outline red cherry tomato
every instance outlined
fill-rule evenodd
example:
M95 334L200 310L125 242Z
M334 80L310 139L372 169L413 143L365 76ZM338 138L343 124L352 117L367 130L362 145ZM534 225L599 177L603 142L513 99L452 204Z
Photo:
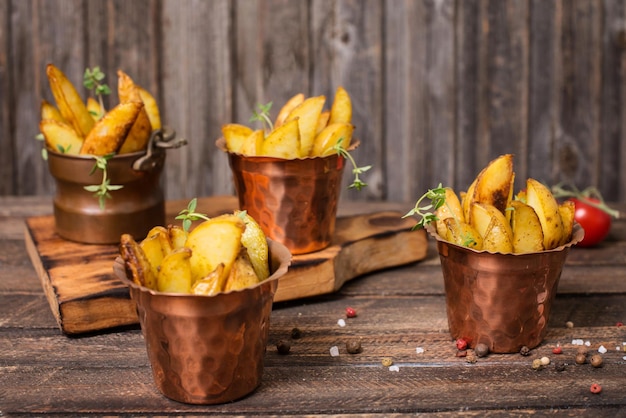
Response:
M575 205L575 219L582 227L585 233L584 238L577 245L581 247L590 247L599 243L605 239L609 232L611 227L611 216L606 212L587 203L583 199L571 198ZM585 198L588 200L595 203L600 201L594 198Z

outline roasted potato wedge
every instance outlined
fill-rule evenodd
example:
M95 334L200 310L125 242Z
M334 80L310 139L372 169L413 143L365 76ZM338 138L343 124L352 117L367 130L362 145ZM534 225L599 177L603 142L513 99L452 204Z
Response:
M161 122L160 111L156 100L150 92L140 86L138 86L139 91L142 101L144 104L152 129L153 130L161 129L162 125Z
M331 123L322 132L315 137L313 147L310 154L312 156L326 156L335 153L334 147L342 138L342 145L344 148L348 148L351 141L354 128L350 123Z
M247 138L252 135L253 131L250 127L244 125L232 123L223 125L221 129L228 151L235 153L243 153L242 150L244 144Z
M222 291L226 277L223 272L224 270L224 264L220 263L216 268L206 276L196 281L192 286L191 293L198 295L212 296Z
M121 147L138 116L140 111L143 107L143 102L130 102L119 104L112 109L101 119L96 124L84 140L80 153L98 156L102 156L117 152Z
M573 229L575 218L575 206L574 202L570 200L567 200L559 205L559 212L563 225L563 235L561 241L559 245L563 245L569 242L572 237Z
M513 253L512 233L511 228L503 213L498 210L495 206L485 203L473 203L470 209L472 222L471 224L483 238L483 249L492 252L509 253Z
M152 267L143 250L130 234L123 234L120 238L120 242L119 249L120 255L124 262L125 268L128 276L130 276L135 283L153 290L156 290L157 282L156 276L154 276Z
M253 132L245 139L243 145L241 149L241 154L248 156L256 156L262 154L263 144L265 139L265 135L264 130L260 129Z
M462 207L458 197L452 188L446 186L445 191L445 204L438 209L435 214L437 216L436 227L437 231L440 236L445 237L449 228L444 221L449 218L454 218L459 223L465 223L465 219Z
M229 291L242 289L253 286L259 283L259 279L251 262L249 255L245 248L242 248L242 250L236 259L233 265L224 285L224 291L228 292Z
M65 121L72 126L81 137L85 138L93 128L95 122L73 84L68 80L66 76L62 71L52 64L47 64L46 71L52 93L55 99L58 108Z
M288 159L300 158L300 133L297 119L294 119L287 122L278 128L274 130L267 136L263 142L262 150L260 155Z
M182 228L178 226L174 225L168 225L167 229L169 237L170 242L173 250L175 250L184 247L187 239L187 232Z
M95 122L101 119L105 113L100 104L97 100L92 97L88 97L87 100L86 105L87 109L94 120L94 122Z
M304 157L309 156L314 143L318 121L326 100L324 95L307 98L290 112L285 122L286 124L290 121L297 120L299 129L300 143L299 156Z
M182 247L171 252L164 257L158 270L157 283L157 290L161 292L180 293L186 294L191 293L192 281L192 276L190 260L192 251L186 247Z
M172 245L169 238L169 234L166 228L162 227L155 227L150 231L145 239L141 241L140 245L150 264L155 277L158 277L158 272L164 258L173 251Z
M329 124L336 123L351 123L352 119L352 105L350 96L344 88L340 86L336 90L335 95L332 106L331 105Z
M476 179L476 183L473 195L470 195L470 203L485 203L493 206L503 213L508 206L512 195L511 189L513 182L513 156L510 154L505 154L491 161L479 174Z
M60 153L70 154L74 155L79 154L81 148L83 144L82 138L76 133L75 129L66 123L51 119L45 119L40 121L39 128L44 137L45 145L50 149Z
M152 130L152 126L144 104L139 111L136 119L118 152L120 154L131 153L141 151L146 149ZM139 102L143 103L138 87L134 82L131 77L121 70L118 70L118 92L120 103Z
M526 253L543 251L544 247L543 231L538 216L532 207L520 201L515 200L511 202L510 219L513 242L513 252L518 253Z
M57 108L51 103L44 99L41 103L40 108L40 120L55 120L67 124L67 123Z
M330 117L330 112L329 110L325 110L321 112L316 129L316 136L318 135L328 126Z
M441 222L445 229L442 230L443 235L439 233L440 236L448 241L458 245L476 250L483 250L483 238L473 226L457 219L452 217L448 217Z
M535 179L529 178L526 183L526 203L534 209L541 223L544 237L544 249L549 250L555 248L560 245L564 234L563 222L562 222L558 203L552 194L550 189Z
M241 239L246 227L244 221L236 215L230 214L225 214L203 222L193 229L188 235L185 246L192 250L192 255L190 259L194 282L205 277L215 270L220 263L224 263L224 270L219 280L222 284L228 275L241 248Z
M305 97L303 93L298 93L289 99L283 106L280 110L275 120L274 125L274 130L282 125L283 125L290 113L298 106L304 101Z
M246 226L245 230L242 235L241 242L246 249L249 257L259 281L262 281L269 277L269 249L266 236L258 223L246 212L236 211L235 214L243 219Z

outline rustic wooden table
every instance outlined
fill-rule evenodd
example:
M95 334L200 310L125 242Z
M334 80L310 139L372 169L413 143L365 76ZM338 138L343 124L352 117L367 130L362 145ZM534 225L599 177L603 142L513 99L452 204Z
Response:
M24 246L24 218L52 212L49 197L1 197L0 210L0 416L53 414L67 416L136 414L141 415L226 415L385 414L428 413L439 416L490 416L540 414L554 416L626 416L626 326L618 326L626 320L626 221L616 221L608 240L598 249L573 249L564 268L544 343L525 357L519 354L489 355L472 364L455 354L457 350L448 332L441 269L432 242L426 260L353 279L335 294L274 304L262 384L254 393L234 403L212 406L197 406L178 403L161 396L154 385L141 331L136 326L72 338L61 333ZM603 368L575 364L574 355L579 347L572 342L579 339L589 343L590 352L606 347ZM407 210L411 205L369 204L343 204L340 214L389 209ZM539 371L532 369L532 359L547 356L553 363ZM338 325L348 306L357 309L358 317L346 320L345 328ZM277 354L276 343L280 340L291 341L291 352L287 355ZM346 342L361 340L361 354L347 354ZM392 371L380 363L383 358L391 357L399 370ZM603 386L600 395L589 391L593 383ZM290 339L293 328L301 329L301 339ZM564 353L554 355L552 349L560 344ZM339 347L339 356L330 356L332 346ZM564 370L557 370L555 363L565 364Z

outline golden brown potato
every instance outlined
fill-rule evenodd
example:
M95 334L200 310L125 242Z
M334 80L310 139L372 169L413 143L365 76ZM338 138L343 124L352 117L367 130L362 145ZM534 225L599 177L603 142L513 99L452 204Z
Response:
M71 126L63 122L51 119L45 119L40 121L39 128L44 137L45 145L50 149L60 153L75 155L79 153L83 143L82 139Z
M544 237L544 249L549 250L558 247L564 235L563 221L562 222L558 203L548 188L537 180L529 178L526 184L526 203L534 209L541 223Z
M331 105L329 124L336 123L351 123L352 119L352 105L350 96L344 88L340 86L337 88L332 106Z
M124 142L128 133L135 122L140 111L143 107L143 103L139 102L130 102L119 104L112 109L101 119L96 124L84 140L80 153L98 156L102 156L117 152Z
M236 215L230 214L225 214L203 222L193 229L188 235L185 246L192 250L192 255L190 259L194 282L205 277L215 270L219 264L224 263L224 270L220 282L222 283L228 275L241 248L241 238L246 227L244 221Z
M309 156L325 156L335 153L334 147L342 138L342 145L344 148L348 148L352 139L352 135L354 129L353 125L346 123L331 123L322 132L315 137L313 147Z
M139 244L150 264L152 268L154 277L158 277L159 269L164 258L173 251L172 245L169 239L169 234L166 228L160 226L151 229L145 239Z
M259 284L259 279L252 264L247 251L243 247L242 250L236 259L224 285L224 291L226 292L234 290L239 290Z
M170 242L173 250L181 248L185 245L187 238L187 233L184 229L179 226L173 225L168 225L167 229L169 237Z
M505 154L491 161L477 176L474 191L470 198L469 206L473 203L485 203L496 207L503 215L512 197L511 191L513 175L513 156L510 154ZM472 215L470 213L470 224Z
M316 129L316 136L320 134L328 125L330 117L330 110L326 110L321 112Z
M57 108L49 102L44 99L41 103L40 108L40 120L55 120L59 122L67 123Z
M483 250L483 238L473 226L457 219L452 217L447 217L442 222L443 227L442 232L446 235L438 234L443 238L457 245L477 250Z
M245 230L242 235L241 242L246 249L259 281L262 281L269 277L269 250L266 236L260 226L249 214L245 213L242 218L246 226ZM241 217L244 212L235 211L235 214Z
M309 156L313 147L313 143L315 138L318 121L321 113L323 109L326 98L322 96L309 97L291 111L285 122L286 124L290 121L297 120L298 124L300 140L300 147L298 156L303 157Z
M220 263L215 269L206 276L196 281L192 286L191 293L198 295L212 296L222 291L223 290L226 277L223 272L224 270L224 264Z
M287 122L278 128L272 131L264 140L262 150L260 155L288 159L300 158L300 133L298 125L298 118Z
M503 213L499 211L496 207L490 204L482 203L473 203L470 209L472 214L471 216L472 220L471 224L483 238L483 249L492 252L509 253L513 253L512 234L511 228Z
M263 145L265 138L265 134L264 130L260 129L253 132L245 139L243 145L241 149L241 154L248 156L257 156L262 153Z
M511 202L512 210L507 211L511 213L510 217L513 241L513 252L518 253L526 253L543 251L544 247L543 232L538 216L532 207L520 201L515 200Z
M289 99L285 104L280 110L275 120L274 125L274 130L282 125L283 125L292 110L294 109L304 101L305 97L303 93L298 93Z
M92 97L88 97L86 104L87 109L91 115L95 122L102 118L105 112L104 111L97 100Z
M141 151L146 149L152 130L151 123L144 104L140 110L135 121L121 147L117 153L121 154L131 153ZM143 103L138 87L130 77L124 72L118 69L118 92L120 103L137 102Z
M573 201L567 200L559 205L559 212L563 225L563 235L561 241L559 245L563 245L569 242L572 236L574 222L575 220L575 205Z
M476 185L477 178L475 178L468 188L465 193L461 192L461 202L463 210L464 217L466 222L471 224L471 213L470 209Z
M445 191L445 203L434 213L437 217L436 228L439 235L445 238L446 234L449 229L444 222L446 218L454 218L459 223L465 223L465 219L462 207L458 197L452 188L446 186Z
M242 153L242 149L244 144L246 140L254 131L249 127L244 125L232 123L223 125L221 129L227 148L229 152L238 153Z
M147 114L149 118L152 129L153 130L161 129L162 126L159 108L155 98L152 95L152 94L140 86L138 86L139 91L142 101L144 104Z
M157 278L154 276L152 267L141 247L130 234L123 234L120 238L120 244L119 249L120 255L124 262L125 268L127 273L135 283L153 290L156 290L157 283L156 282Z
M161 292L180 293L186 294L191 293L192 281L192 276L190 260L191 252L189 248L184 247L175 250L165 256L160 265L157 278L157 290Z
M52 64L47 64L46 71L51 90L61 114L67 123L72 126L81 137L85 138L94 126L94 121L73 84L70 82L62 71Z

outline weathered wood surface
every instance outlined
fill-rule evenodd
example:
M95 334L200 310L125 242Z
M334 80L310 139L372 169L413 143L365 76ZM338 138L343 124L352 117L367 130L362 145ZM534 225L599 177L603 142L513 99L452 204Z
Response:
M68 335L95 332L138 323L135 304L130 298L128 288L113 274L112 265L119 252L117 245L85 245L64 240L55 233L53 215L26 218L25 245L54 315L61 330ZM279 286L274 298L277 302L297 299L335 292L348 281L374 271L415 262L426 258L427 244L425 231L412 231L413 219L401 219L402 213L386 211L339 217L336 224L335 236L330 246L318 252L294 256L288 273L279 279ZM232 196L216 196L199 199L197 210L212 217L238 209L237 199ZM168 213L167 223L178 223L174 218L186 205L186 201L171 201L167 203Z
M45 0L3 0L0 9L0 195L50 195L54 188L36 140L40 99L52 100L44 73L45 64L52 61L80 86L84 67L100 65L114 85L116 69L121 68L158 97L165 122L190 141L186 148L169 152L166 173L168 199L228 194L233 190L227 159L213 146L224 122L247 123L256 104L273 101L276 108L296 92L331 97L338 85L346 86L355 103L354 122L362 145L354 154L360 163L374 165L365 177L370 186L363 192L345 191L343 200L411 201L440 182L462 191L489 160L502 153L515 153L518 185L529 176L552 185L565 180L580 187L597 186L609 201L626 202L626 6L622 0L415 0L340 0L336 1L242 0L185 1L173 0Z
M426 260L373 274L351 281L332 295L276 304L273 310L262 385L253 394L235 403L213 406L192 406L173 402L160 395L153 383L143 339L136 326L70 339L59 331L22 240L25 217L52 213L47 198L0 198L0 377L0 412L8 416L53 414L59 416L111 415L346 415L350 414L391 416L413 413L435 416L524 416L528 415L616 417L626 415L626 364L624 347L626 326L616 326L626 321L626 221L616 222L607 241L597 249L572 249L562 275L545 342L527 357L516 354L490 355L471 365L455 355L456 350L447 330L444 292L439 260L431 243ZM608 349L602 368L574 364L574 338L588 341L593 352L603 345ZM342 215L374 210L406 210L410 204L349 204L339 207ZM530 367L533 359L544 356L567 363L565 371L557 371L553 364L537 372ZM277 355L276 342L289 339L294 326L302 330L302 338L293 340L290 355ZM364 350L355 356L346 353L345 342L360 338ZM349 305L359 313L343 327L336 325ZM400 371L394 373L381 365L382 357L392 357ZM594 396L589 389L593 382L602 385L602 393ZM562 355L554 355L551 349L559 343L563 348ZM341 355L332 358L328 350L337 345ZM574 328L564 326L570 320Z

